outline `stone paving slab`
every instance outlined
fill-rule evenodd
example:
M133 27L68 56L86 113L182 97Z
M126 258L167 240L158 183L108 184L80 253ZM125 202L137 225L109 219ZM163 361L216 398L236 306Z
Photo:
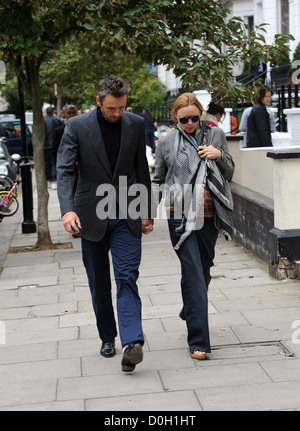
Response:
M140 372L130 375L125 374L125 373L86 377L77 377L60 379L58 383L58 391L57 398L60 402L62 400L81 399L88 399L102 397L106 398L116 395L116 387L118 395L135 394L152 393L163 392L162 384L159 375L157 371L145 371L142 373Z
M59 402L55 402L57 401L46 403L34 403L34 410L32 404L26 404L19 406L8 407L4 408L0 408L0 411L16 411L14 410L23 411L31 411L54 412L77 411L75 412L82 411L86 410L84 400L71 400L73 401Z
M206 362L190 359L187 347L185 323L178 316L181 306L179 261L171 246L165 220L155 220L155 232L143 238L143 256L140 270L139 287L143 304L143 325L145 334L144 359L130 375L121 372L122 349L118 337L116 341L117 355L108 360L99 355L100 343L98 338L87 279L81 258L80 241L65 233L62 226L55 192L50 189L50 230L56 242L71 242L73 247L69 249L27 253L9 253L4 262L4 268L0 277L0 323L5 324L6 344L0 343L0 410L83 411L96 410L109 412L125 411L172 412L211 410L300 410L300 281L276 281L268 275L266 265L233 241L227 242L221 235L217 242L215 266L212 270L213 276L209 290L209 317L212 352ZM18 225L10 246L33 245L36 234L22 235ZM114 302L115 304L115 286L113 281Z
M28 376L35 376L35 378L40 378L41 380L46 377L51 379L58 378L62 378L80 376L81 374L81 366L79 358L72 358L70 359L60 359L37 361L32 362L3 365L0 368L0 376L1 382L7 381L17 380L19 381L28 379Z
M225 387L209 388L205 390L195 390L204 411L243 411L300 410L299 380L291 382L283 382L277 383L273 382L261 384L235 385L232 391Z
M86 406L86 411L103 411L107 412L111 410L114 411L147 411L153 413L157 411L162 412L168 412L195 411L199 411L199 402L194 391L180 391L168 392L166 389L163 393L147 394L121 396L106 398L88 400Z
M252 363L228 365L217 365L213 367L206 367L203 363L192 369L182 369L162 370L161 375L164 385L170 390L186 390L216 387L220 388L221 386L232 387L239 385L253 384L255 383L260 384L272 382L271 380L257 363Z
M31 404L31 409L35 403L40 403L54 401L56 397L56 390L57 384L55 379L40 378L36 378L32 375L26 379L17 380L11 379L2 381L0 387L0 407L15 406L26 404Z

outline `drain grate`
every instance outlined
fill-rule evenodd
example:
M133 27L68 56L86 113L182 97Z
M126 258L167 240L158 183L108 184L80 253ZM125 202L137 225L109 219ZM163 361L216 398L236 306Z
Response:
M294 353L289 350L282 342L278 341L272 342L266 342L250 343L234 345L227 345L212 347L212 351L214 359L239 359L271 357L282 355L286 357L293 357Z

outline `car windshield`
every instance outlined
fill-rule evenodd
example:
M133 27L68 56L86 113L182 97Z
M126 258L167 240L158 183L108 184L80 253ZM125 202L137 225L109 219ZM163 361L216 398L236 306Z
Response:
M21 138L21 125L20 121L16 121L5 121L1 122L2 127L4 132L4 136L9 139L10 138ZM28 130L26 130L26 135L29 136L30 136L30 134Z

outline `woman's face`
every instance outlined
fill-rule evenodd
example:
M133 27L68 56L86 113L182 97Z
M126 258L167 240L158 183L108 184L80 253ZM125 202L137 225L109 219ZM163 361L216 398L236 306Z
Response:
M196 105L189 105L189 106L178 109L177 113L176 114L176 118L179 123L181 127L186 133L193 134L197 128L197 127L199 123L201 113ZM199 115L199 119L195 122L193 122L191 118L189 118L187 122L184 124L180 122L180 119L185 117L195 117ZM193 119L196 120L196 118Z

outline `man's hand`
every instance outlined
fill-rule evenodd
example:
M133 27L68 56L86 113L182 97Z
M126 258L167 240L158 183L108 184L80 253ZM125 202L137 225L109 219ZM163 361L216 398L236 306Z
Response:
M153 230L154 220L152 219L143 219L142 222L142 233L146 235L147 234L151 233Z
M82 228L80 222L79 218L75 212L70 211L70 212L65 213L63 217L63 224L65 229L68 233L75 234L79 233L80 229Z

